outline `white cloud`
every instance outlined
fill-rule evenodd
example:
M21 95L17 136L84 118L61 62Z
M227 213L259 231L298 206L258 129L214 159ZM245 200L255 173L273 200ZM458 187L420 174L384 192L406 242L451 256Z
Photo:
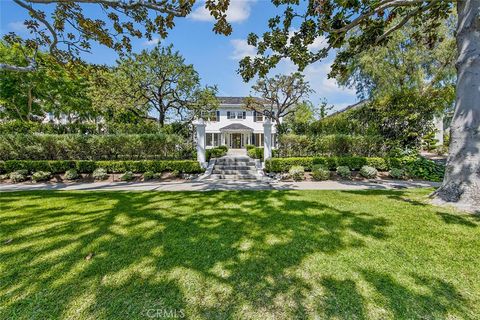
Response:
M160 40L158 37L153 37L151 40L147 40L143 42L143 45L146 46L154 46L158 44Z
M354 103L357 99L356 98L355 90L339 86L335 79L328 78L328 74L330 71L333 60L333 57L329 57L325 60L316 62L306 67L302 73L304 74L306 79L315 93L311 94L310 98L314 103L318 103L321 99L326 98L330 106L333 103L335 106L334 110L338 110L342 106L347 106ZM279 74L287 74L295 72L298 70L297 66L289 59L282 59L278 66L275 69L271 71L270 75Z
M256 54L256 47L252 46L247 43L247 40L241 39L232 39L230 41L233 47L233 52L231 56L230 57L235 60L239 60L247 56L254 57Z
M227 15L227 21L232 23L245 21L249 18L252 4L257 0L231 0L229 7L226 13ZM214 21L214 17L210 15L209 10L205 7L205 3L202 1L202 5L196 8L188 17L194 20L201 21Z
M23 21L16 21L8 23L8 29L14 32L19 33L27 33L29 32L27 27L24 23Z
M321 49L325 48L328 46L327 39L323 36L319 36L314 40L312 44L308 45L307 48L311 51L317 51ZM289 32L289 45L290 43L290 39L293 37L294 33L298 31L298 29L291 29Z
M312 44L308 45L308 49L311 51L314 51L323 49L327 47L328 46L327 39L323 36L319 36L321 37L317 37Z

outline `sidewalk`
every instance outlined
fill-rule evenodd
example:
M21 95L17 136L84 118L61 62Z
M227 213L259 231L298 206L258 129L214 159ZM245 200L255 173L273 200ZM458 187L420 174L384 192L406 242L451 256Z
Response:
M120 191L197 191L220 190L375 190L435 187L439 187L441 183L423 181L383 180L367 181L363 182L355 181L329 181L307 182L274 182L252 181L205 181L185 181L163 182L106 182L84 183L31 183L9 184L0 184L0 192L22 191L35 190L66 190L109 191L113 190Z

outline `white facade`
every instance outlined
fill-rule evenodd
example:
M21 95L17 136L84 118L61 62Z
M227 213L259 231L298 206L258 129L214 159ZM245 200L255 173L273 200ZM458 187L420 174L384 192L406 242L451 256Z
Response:
M206 148L210 148L221 145L225 145L232 149L238 149L245 148L248 143L259 147L264 147L264 127L265 117L261 114L254 111L245 109L242 103L221 103L217 111L204 115L206 139L205 140ZM273 123L271 133L271 141L275 144L275 140L276 129ZM219 98L221 102L223 98Z

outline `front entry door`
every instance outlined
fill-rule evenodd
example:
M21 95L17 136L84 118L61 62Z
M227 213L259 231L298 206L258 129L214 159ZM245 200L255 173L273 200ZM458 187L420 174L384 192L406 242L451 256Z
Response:
M232 133L231 136L231 148L235 149L239 149L243 147L243 138L241 133Z

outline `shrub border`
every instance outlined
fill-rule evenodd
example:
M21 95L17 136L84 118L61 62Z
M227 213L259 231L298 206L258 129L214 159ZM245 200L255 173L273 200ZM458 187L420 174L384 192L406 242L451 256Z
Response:
M265 161L265 170L268 172L288 172L291 167L297 165L303 166L306 171L312 171L313 165L322 165L333 171L339 166L347 166L352 170L360 170L362 166L367 165L373 167L379 171L387 171L393 168L400 168L405 169L408 174L412 177L435 181L441 181L445 170L445 166L434 162L421 157L384 158L378 157L296 157L292 158L272 158Z
M70 169L75 169L80 173L91 173L97 168L105 168L108 173L123 173L130 170L134 173L142 173L148 171L156 172L156 173L168 171L177 171L183 173L202 173L204 170L197 161L193 160L137 160L115 161L101 161L79 160L8 160L6 161L0 161L0 173L8 173L23 169L31 173L38 171L47 171L56 174L63 173Z

